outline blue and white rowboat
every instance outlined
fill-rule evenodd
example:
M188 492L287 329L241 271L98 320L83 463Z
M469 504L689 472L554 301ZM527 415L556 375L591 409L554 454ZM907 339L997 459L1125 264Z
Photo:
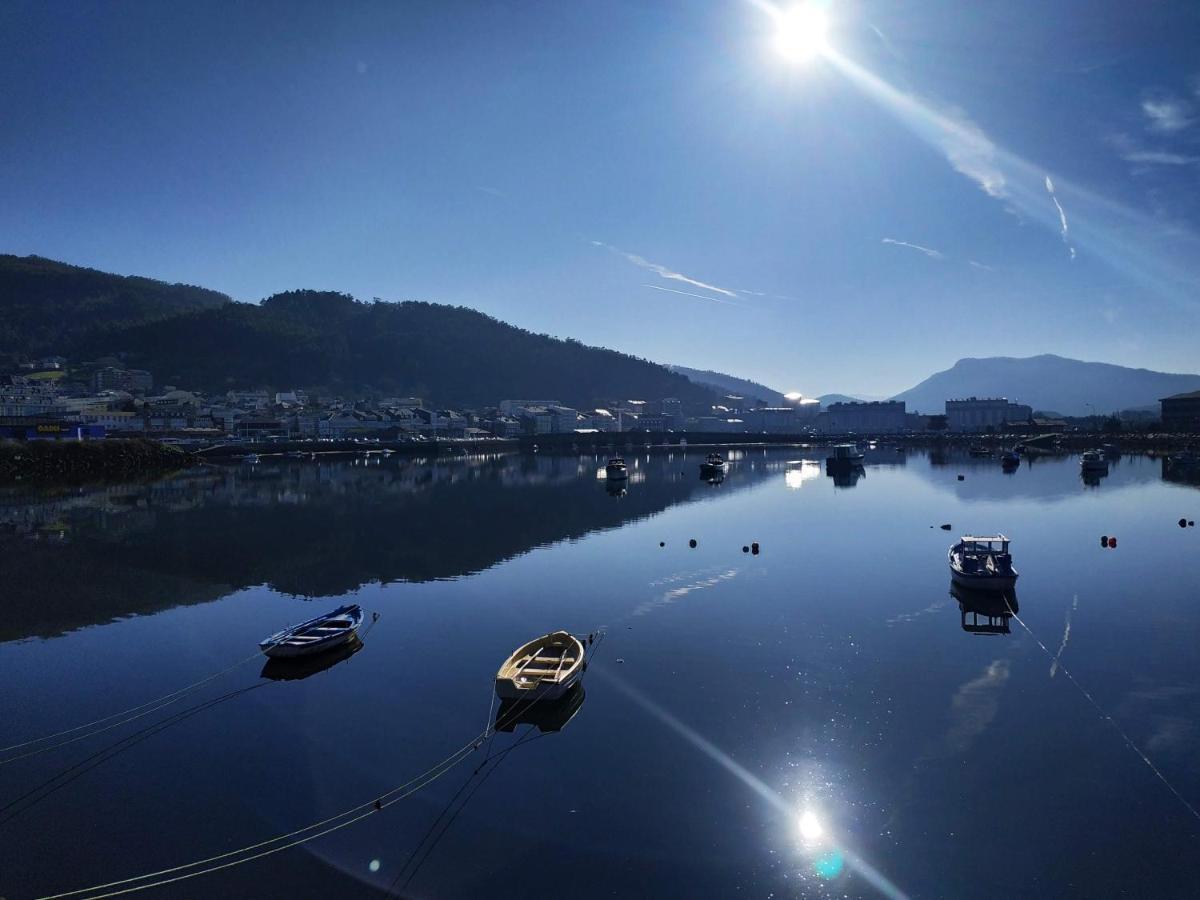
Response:
M354 638L363 621L364 615L360 605L348 605L281 631L260 642L259 647L266 656L274 658L286 658L313 655L341 646Z

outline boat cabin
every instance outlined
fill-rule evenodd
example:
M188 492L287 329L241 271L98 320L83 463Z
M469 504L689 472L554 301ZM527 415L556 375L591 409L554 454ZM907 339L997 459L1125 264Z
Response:
M975 536L969 535L963 536L960 540L962 552L969 555L1009 555L1009 546L1010 540L1002 534L990 536Z
M863 455L856 445L852 444L840 444L832 447L832 454L831 459L838 460L853 460L861 459Z

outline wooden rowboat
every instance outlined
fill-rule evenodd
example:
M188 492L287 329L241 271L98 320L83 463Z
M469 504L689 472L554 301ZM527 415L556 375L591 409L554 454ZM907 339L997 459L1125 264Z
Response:
M265 655L274 658L287 658L317 654L340 646L355 638L364 616L362 609L357 605L346 605L333 611L280 631L260 642L260 648Z
M496 693L502 700L523 699L556 699L563 696L582 676L585 659L584 647L579 639L565 631L558 631L537 638L524 644L512 653L501 666L496 677Z

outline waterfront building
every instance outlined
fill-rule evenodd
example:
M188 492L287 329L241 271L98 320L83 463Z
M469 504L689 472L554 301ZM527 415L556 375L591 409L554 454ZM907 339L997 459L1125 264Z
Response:
M1174 432L1186 432L1195 433L1200 432L1200 390L1174 395L1160 400L1162 422L1164 430Z
M907 426L905 402L901 401L880 401L876 402L845 402L833 403L817 417L816 424L819 431L831 434L891 434L903 432Z
M1028 423L1032 418L1033 411L1030 406L1011 402L1004 398L981 398L971 397L963 399L954 399L945 401L945 410L948 430L952 432L983 432L988 430L1003 431L1009 423Z

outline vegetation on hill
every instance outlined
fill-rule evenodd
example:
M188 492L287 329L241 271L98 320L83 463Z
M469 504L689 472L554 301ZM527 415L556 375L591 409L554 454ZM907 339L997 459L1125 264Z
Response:
M706 370L699 370L671 364L670 370L686 377L692 382L709 388L722 395L737 395L752 401L757 400L771 406L782 406L785 401L784 394L759 383L714 371Z
M293 291L267 298L261 305L234 303L100 335L80 347L88 356L119 352L130 365L151 370L158 380L196 389L223 390L237 386L260 386L321 388L348 394L369 393L429 397L442 405L488 405L505 398L551 398L582 406L606 397L638 398L677 397L687 402L711 402L711 392L656 364L616 352L525 331L469 309L422 302L359 302L348 296L329 292Z
M63 354L82 337L169 317L187 311L217 307L231 302L229 297L215 291L183 284L170 284L143 277L115 275L33 256L0 255L0 362L47 354Z
M710 403L712 392L661 366L625 354L525 331L469 309L426 303L364 303L334 292L294 291L278 294L258 304L236 303L220 292L137 277L119 276L36 257L0 256L0 365L51 353L69 357L73 363L117 355L130 367L150 369L158 383L212 391L249 387L326 389L350 395L375 393L425 396L440 404L486 405L507 397L550 398L584 406L600 399L677 397L685 402Z

